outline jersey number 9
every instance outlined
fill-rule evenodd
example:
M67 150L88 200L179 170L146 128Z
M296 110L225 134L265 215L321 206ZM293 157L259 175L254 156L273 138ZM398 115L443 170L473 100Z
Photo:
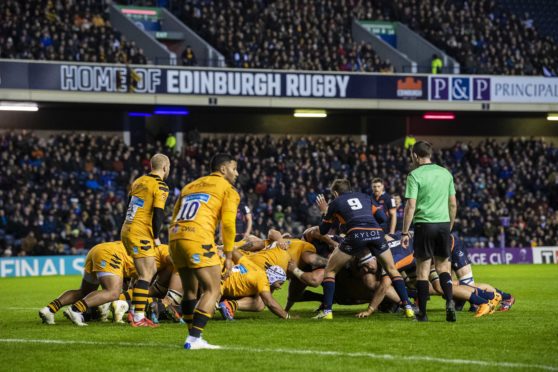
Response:
M359 199L355 198L350 198L352 199L348 199L347 202L352 210L357 210L362 209L362 205Z

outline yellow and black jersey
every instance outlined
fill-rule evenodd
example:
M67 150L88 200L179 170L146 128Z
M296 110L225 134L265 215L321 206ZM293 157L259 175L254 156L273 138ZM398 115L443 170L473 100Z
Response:
M286 239L285 241L288 246L287 251L294 262L298 267L302 253L305 252L316 253L316 248L312 244L302 240L298 239Z
M158 176L153 174L149 174L137 178L133 183L129 194L130 198L130 202L122 229L122 234L131 234L152 239L154 235L152 226L153 212L154 208L164 209L167 198L169 193L169 189L165 182Z
M260 269L265 270L271 266L280 266L286 273L290 257L289 253L285 250L279 247L275 247L262 250L245 256L249 260L258 266Z
M213 173L208 176L203 177L196 180L187 185L182 189L181 194L175 205L172 219L172 223L169 229L169 241L182 240L194 241L208 245L215 245L214 236L218 224L222 216L226 213L233 218L232 223L234 228L234 220L240 200L239 194L229 182L220 173ZM233 246L225 247L225 250L232 250ZM234 242L234 234L231 240Z
M121 241L116 241L114 242L107 242L98 244L92 248L91 248L86 257L84 268L85 273L90 274L100 272L111 273L123 278L130 277L135 270L134 265L132 260L126 252L126 249Z
M258 267L244 256L233 268L230 275L222 284L222 295L226 298L239 298L253 296L263 292L270 292L270 287L266 272Z

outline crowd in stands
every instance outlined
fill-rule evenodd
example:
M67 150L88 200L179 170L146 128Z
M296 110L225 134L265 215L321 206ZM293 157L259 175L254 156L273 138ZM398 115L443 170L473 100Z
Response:
M186 24L191 27L225 56L227 65L233 67L285 69L378 72L389 72L394 71L389 61L381 61L369 44L355 41L352 37L351 27L352 19L385 19L379 8L372 8L369 2L349 0L302 1L294 0L266 1L253 0L239 1L210 1L188 0L175 10Z
M106 0L28 0L24 1L12 0L2 1L2 9L0 9L0 58L42 60L57 60L68 61L147 64L147 60L142 49L136 46L135 42L127 40L113 29L108 18Z
M383 9L389 9L389 18L404 23L460 62L462 72L476 74L519 75L535 75L558 76L558 46L550 37L539 35L533 22L527 15L518 16L505 9L498 1L492 0L465 1L461 0L381 0Z
M496 0L465 1L461 0L326 0L322 1L300 0L241 0L226 1L187 0L169 3L171 10L225 56L227 65L233 67L337 71L394 72L390 60L381 60L368 43L355 41L352 37L351 26L353 20L400 21L458 60L464 73L479 74L558 76L558 46L551 38L538 34L534 21L526 15L514 15ZM32 0L26 1L6 0L0 12L0 58L146 64L147 60L142 50L132 41L128 41L112 28L107 16L108 0ZM183 64L191 66L198 63L192 51L183 54ZM123 1L126 4L155 5L154 1Z
M0 175L0 255L41 255L82 253L98 242L119 240L121 224L127 207L127 190L133 179L149 171L149 159L155 152L166 151L171 158L172 170L167 182L171 190L166 211L168 219L181 187L195 178L209 173L208 162L212 155L222 150L237 155L240 175L236 185L243 199L252 209L255 235L263 236L271 226L298 235L306 227L320 223L320 212L314 203L318 193L327 192L328 184L336 177L348 177L356 189L371 194L371 178L381 177L385 180L387 192L404 194L405 176L409 167L408 157L402 145L367 145L347 138L307 137L282 137L234 135L226 138L189 136L181 153L168 151L161 143L126 146L120 137L83 134L59 134L41 138L29 132L6 132L0 135L0 154L3 171ZM505 143L487 140L477 146L463 143L438 151L434 159L450 169L455 177L458 201L458 216L455 229L470 246L494 247L503 244L510 246L558 245L558 148L540 140L513 139Z

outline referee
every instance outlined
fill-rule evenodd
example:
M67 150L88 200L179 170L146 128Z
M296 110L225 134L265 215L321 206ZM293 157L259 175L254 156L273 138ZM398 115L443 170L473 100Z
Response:
M450 322L456 322L455 307L453 296L450 259L451 253L450 233L454 223L457 207L453 177L447 169L432 163L432 145L425 141L418 141L412 148L411 158L415 168L407 177L405 196L407 200L404 212L402 236L402 245L405 249L409 244L409 228L414 221L414 254L416 259L417 285L419 308L418 321L427 321L426 309L429 292L429 277L432 258L434 263L446 301L446 320Z

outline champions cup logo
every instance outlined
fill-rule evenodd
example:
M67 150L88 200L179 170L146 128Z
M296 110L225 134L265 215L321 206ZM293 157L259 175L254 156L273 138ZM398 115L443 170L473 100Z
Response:
M423 84L421 80L416 80L412 77L409 76L404 79L397 80L397 97L404 98L417 98L422 97L423 93Z

